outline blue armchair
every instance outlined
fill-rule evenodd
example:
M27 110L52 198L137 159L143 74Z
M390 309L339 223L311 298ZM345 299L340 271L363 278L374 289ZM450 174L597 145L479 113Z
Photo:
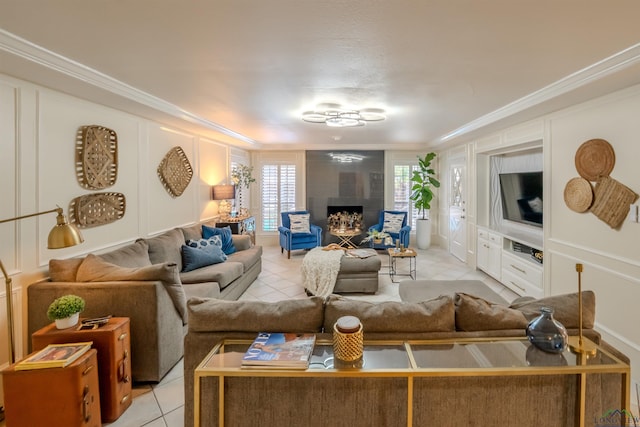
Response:
M409 247L411 226L407 224L407 211L396 211L384 210L379 212L379 223L368 228L369 232L376 230L379 231L385 231L393 238L393 245L386 245L384 242L375 244L372 239L370 242L371 247L375 249L384 249L395 246L395 241L399 239L400 244L404 245L405 247ZM399 214L403 216L398 232L389 231L385 226L385 213L388 214L388 220L393 219L398 219ZM388 222L387 227L392 226L392 223Z
M282 254L286 249L288 253L288 259L290 259L291 250L304 249L310 249L321 245L322 239L322 228L316 225L309 223L309 232L304 232L296 231L295 225L292 232L290 215L309 215L308 211L291 211L281 213L281 226L278 227L280 245ZM302 220L302 228L306 228L306 224Z

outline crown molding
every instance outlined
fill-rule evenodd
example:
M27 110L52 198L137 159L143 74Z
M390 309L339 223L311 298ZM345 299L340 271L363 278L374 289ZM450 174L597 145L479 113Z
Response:
M0 29L0 50L37 65L111 93L144 106L152 108L176 118L223 134L252 145L257 145L256 141L250 138L181 108L162 99L133 87L96 70L51 51L17 36L4 30Z
M438 143L447 142L519 113L566 94L572 91L586 86L606 77L614 74L632 66L640 63L640 43L639 43L569 75L545 87L478 118L440 137Z

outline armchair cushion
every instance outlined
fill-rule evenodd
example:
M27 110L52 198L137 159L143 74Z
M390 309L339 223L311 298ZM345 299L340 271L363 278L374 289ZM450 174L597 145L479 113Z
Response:
M310 233L310 226L309 222L310 218L310 214L289 214L290 224L290 228L291 232L296 234L299 233Z
M399 213L399 214L388 212L384 212L384 217L382 231L392 233L399 233L401 228L403 227L406 215L405 213Z

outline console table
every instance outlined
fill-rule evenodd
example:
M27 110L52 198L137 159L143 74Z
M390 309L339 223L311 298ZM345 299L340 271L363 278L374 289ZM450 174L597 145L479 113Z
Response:
M537 425L535 421L557 419L560 426L572 420L578 427L602 414L603 408L586 407L589 399L587 383L593 374L597 385L605 375L614 375L608 385L620 383L620 388L616 387L611 410L630 408L630 366L599 346L594 358L572 353L568 350L561 354L545 353L530 345L526 338L470 338L421 341L365 341L364 358L352 368L335 369L331 341L317 340L308 370L241 369L241 360L251 341L227 340L217 344L194 371L194 426L200 426L201 411L207 409L209 417L217 417L220 426L230 423L240 425L295 425L297 412L307 425L404 425L467 425L473 418L481 425ZM316 414L322 420L315 420L308 414ZM203 389L207 400L201 403ZM548 412L558 409L558 415Z
M255 217L249 216L250 217L225 218L215 222L215 228L221 228L229 226L231 230L232 234L245 234L251 237L252 244L256 245L255 244Z

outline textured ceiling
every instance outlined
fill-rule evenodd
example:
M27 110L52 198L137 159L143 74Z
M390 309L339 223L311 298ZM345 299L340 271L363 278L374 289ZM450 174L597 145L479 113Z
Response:
M0 45L0 71L152 118L195 130L219 140L236 135L246 148L327 148L331 147L408 149L440 144L453 131L464 135L467 127L486 116L640 42L640 2L634 0L607 2L599 0L484 1L422 0L328 0L320 2L303 0L129 0L19 0L0 0L0 27L11 40ZM338 129L300 121L300 113L324 102L336 102L352 108L383 107L388 113L388 120L358 128ZM580 99L638 82L639 75L626 68L616 75L543 103L523 113L513 106L505 111L526 119L562 105L561 99ZM68 69L53 70L40 58L50 51L85 68L82 75L99 73L101 84L70 76ZM37 58L9 51L14 35L35 45ZM160 115L148 106L161 102L176 108ZM175 111L183 112L189 120L182 122Z

